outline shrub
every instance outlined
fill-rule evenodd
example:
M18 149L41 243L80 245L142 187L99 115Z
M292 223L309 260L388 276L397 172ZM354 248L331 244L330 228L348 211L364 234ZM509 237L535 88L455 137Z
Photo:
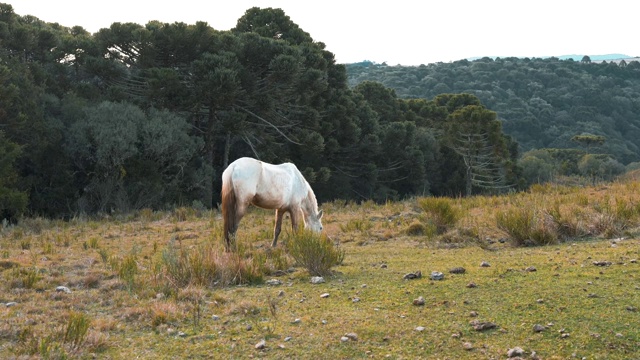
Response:
M556 243L558 239L558 235L557 230L550 216L546 216L543 212L527 207L513 208L506 211L497 213L496 218L497 227L509 235L510 239L515 246L538 245L544 245Z
M409 225L405 231L407 235L414 236L418 236L423 235L427 232L426 226L422 223L416 220Z
M462 216L462 212L451 204L451 200L446 198L427 197L425 198L419 198L417 201L420 208L429 215L430 219L435 226L438 234L444 233L451 228L456 225Z
M337 248L324 234L317 234L307 230L301 230L287 237L286 244L286 249L299 265L307 269L310 274L316 276L329 275L332 267L343 263L344 257L344 250Z

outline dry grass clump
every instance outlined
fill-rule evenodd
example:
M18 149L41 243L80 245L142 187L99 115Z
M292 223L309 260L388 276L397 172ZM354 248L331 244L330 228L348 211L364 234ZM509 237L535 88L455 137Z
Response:
M154 277L159 287L181 288L189 285L196 286L225 286L235 284L253 284L262 282L262 275L260 268L251 256L247 256L241 252L226 252L209 242L189 248L178 246L173 242L168 245L161 253L160 260L155 264Z
M332 267L342 264L345 256L345 251L338 247L336 247L326 235L318 234L305 230L301 230L289 236L286 240L286 248L288 252L300 266L304 267L311 275L317 276L330 275Z
M419 207L426 213L426 221L435 228L437 234L442 234L454 227L463 216L461 209L453 204L453 200L448 198L434 197L427 197L423 198L418 198L417 202Z
M638 186L628 183L615 183L595 188L580 189L563 186L540 185L532 187L530 193L514 195L509 203L499 208L495 215L495 226L508 235L514 246L552 244L565 240L576 240L587 237L602 237L609 238L623 235L637 227L640 222L640 194L629 189Z
M555 224L549 216L543 210L526 207L515 207L499 212L496 216L496 221L497 227L509 235L513 245L518 246L545 245L553 244L558 242L558 232Z

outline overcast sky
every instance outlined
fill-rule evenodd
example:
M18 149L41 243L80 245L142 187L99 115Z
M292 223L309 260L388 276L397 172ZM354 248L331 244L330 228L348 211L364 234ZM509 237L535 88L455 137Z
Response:
M325 43L327 50L334 53L338 63L351 63L366 60L393 65L413 65L453 61L471 57L494 56L541 57L573 54L590 56L617 53L640 57L636 6L632 0L603 1L554 0L521 1L515 0L449 0L393 1L329 0L315 1L293 0L181 0L174 1L104 0L1 0L12 5L17 15L33 15L46 22L55 22L68 27L79 25L93 33L116 22L132 22L144 25L149 21L194 23L202 20L217 30L227 30L235 26L238 19L251 7L279 8L316 41Z

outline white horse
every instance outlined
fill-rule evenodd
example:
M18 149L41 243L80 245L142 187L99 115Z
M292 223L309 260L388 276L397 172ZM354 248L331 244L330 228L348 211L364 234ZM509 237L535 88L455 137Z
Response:
M290 163L275 165L267 163L251 158L243 157L230 164L222 174L222 211L224 224L225 248L230 251L231 240L238 228L239 223L250 204L267 209L275 209L276 217L272 247L276 246L278 237L281 231L282 220L284 213L289 212L291 217L292 227L296 231L301 218L305 227L315 232L322 231L322 210L318 211L317 201L313 190L295 165Z

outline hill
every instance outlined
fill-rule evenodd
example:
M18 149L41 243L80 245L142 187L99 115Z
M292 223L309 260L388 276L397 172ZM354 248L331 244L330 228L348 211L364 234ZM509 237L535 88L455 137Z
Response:
M497 112L505 131L520 143L521 151L544 148L574 148L579 146L570 139L576 135L586 133L606 137L606 142L596 152L608 153L624 164L640 161L640 64L637 60L599 63L594 61L587 63L571 60L561 60L557 58L501 58L493 59L485 57L474 61L463 60L450 63L438 63L414 67L381 65L368 62L346 65L349 85L354 86L365 81L379 82L395 91L399 98L431 98L444 93L470 93L475 95L489 108Z
M591 61L609 61L625 59L630 59L634 57L623 54L614 54L594 55L590 55L584 54L580 55L576 54L568 55L557 56L561 60L571 60L578 61L582 60L584 56L588 56Z

